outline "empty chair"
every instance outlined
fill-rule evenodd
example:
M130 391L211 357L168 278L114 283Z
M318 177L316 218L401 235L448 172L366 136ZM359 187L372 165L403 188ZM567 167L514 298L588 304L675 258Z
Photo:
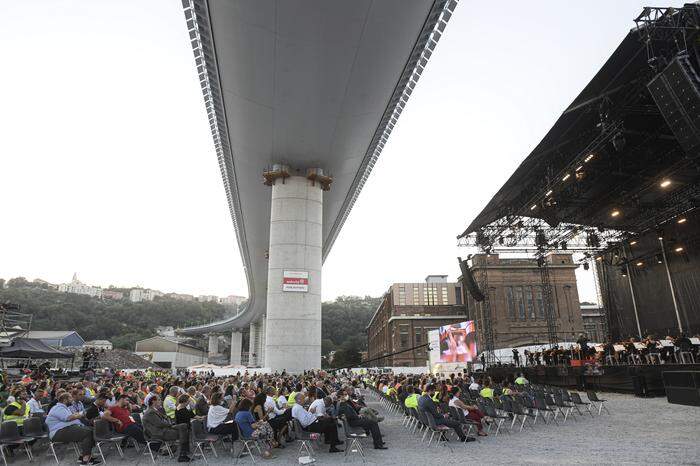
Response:
M575 407L572 403L568 403L564 401L561 392L554 395L556 407L557 406L564 416L564 423L571 414L573 419L573 411Z
M547 416L551 414L551 419L558 424L556 420L556 410L548 406L545 400L544 396L536 396L534 400L534 404L536 408L541 415L544 422L547 423Z
M0 442L3 461L7 462L4 453L4 448L7 446L23 446L29 460L32 461L33 457L28 443L34 441L33 438L22 436L20 435L18 426L15 421L4 421L0 426Z
M602 414L602 410L605 409L606 413L611 414L605 405L605 402L607 402L607 400L598 398L595 392L591 391L587 391L587 396L590 402L595 406L597 405L598 409L598 414L600 415Z
M519 418L522 418L519 431L522 431L527 419L532 416L534 424L529 426L534 429L533 425L535 424L536 415L531 413L522 405L519 402L515 401L511 404L512 410L513 420L511 424L511 430Z
M581 406L585 407L589 414L593 417L593 415L591 411L591 403L583 401L578 393L572 391L571 395L572 403L577 406Z
M94 426L93 435L97 449L103 462L106 464L106 460L102 446L104 444L110 445L111 444L115 446L120 457L124 457L120 444L127 439L128 436L114 433L110 429L110 422L103 419L96 419L94 422Z

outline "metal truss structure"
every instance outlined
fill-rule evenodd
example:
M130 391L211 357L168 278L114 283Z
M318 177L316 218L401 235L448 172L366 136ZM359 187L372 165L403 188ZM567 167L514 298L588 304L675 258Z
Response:
M552 345L558 343L558 334L548 262L544 256L552 252L582 253L584 266L589 269L589 262L596 259L602 260L601 252L619 244L629 235L622 231L594 228L571 224L561 224L551 226L541 219L529 217L509 216L483 227L476 232L460 239L460 246L475 248L480 252L488 253L515 253L532 255L536 258L540 273L547 326L548 343ZM482 314L483 346L487 358L493 355L492 311L488 298L488 276L485 267L479 284L487 298L482 304Z

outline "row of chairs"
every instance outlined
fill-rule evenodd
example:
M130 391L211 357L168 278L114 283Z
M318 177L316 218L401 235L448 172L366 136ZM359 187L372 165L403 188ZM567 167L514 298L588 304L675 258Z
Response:
M560 414L565 422L576 414L583 416L584 410L592 417L596 411L600 416L603 410L610 414L605 404L606 400L600 398L593 392L587 392L588 401L583 401L580 394L558 388L535 386L528 386L524 392L511 395L502 395L496 398L485 398L465 393L462 400L469 404L476 404L483 413L487 422L487 432L491 432L492 427L496 427L494 435L498 436L505 423L509 434L514 428L516 423L519 423L519 432L527 425L533 429L539 418L545 424L552 422L558 424ZM435 426L433 417L415 408L408 409L397 401L378 391L374 391L385 409L397 415L404 415L403 425L413 433L417 431L423 433L421 441L428 439L429 446L435 437L442 441L450 429L443 426ZM462 410L453 407L449 408L449 416L462 425L468 437L476 427L476 423L466 418ZM532 423L527 423L528 418Z

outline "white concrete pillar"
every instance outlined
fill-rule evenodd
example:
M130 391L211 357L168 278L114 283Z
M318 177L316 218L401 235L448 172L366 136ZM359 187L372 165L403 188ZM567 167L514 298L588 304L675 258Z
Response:
M305 370L321 367L321 276L322 254L322 203L323 199L321 186L301 176L292 176L285 179L276 179L272 187L269 255L268 266L267 313L265 349L265 365L272 371L286 370L291 373L299 373ZM308 274L308 291L283 291L283 276L285 271Z
M249 351L248 366L257 366L258 357L257 359L259 346L258 323L256 322L251 322L249 328Z
M258 346L258 362L261 367L266 367L266 354L265 350L266 342L266 316L263 316L259 323L259 337L260 335Z
M219 346L218 335L214 334L210 334L209 336L208 349L208 354L209 358L215 357L219 352Z
M242 358L242 332L238 330L233 330L231 334L231 340L230 365L240 365Z

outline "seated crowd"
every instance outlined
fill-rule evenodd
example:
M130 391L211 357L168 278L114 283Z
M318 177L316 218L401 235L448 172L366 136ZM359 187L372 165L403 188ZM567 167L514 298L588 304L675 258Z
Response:
M189 374L177 377L150 371L143 373L109 373L93 380L55 381L41 374L26 377L5 389L9 394L2 412L4 421L14 421L22 429L24 421L33 416L43 417L51 441L58 443L77 443L80 447L80 464L96 464L101 461L92 455L94 445L93 428L97 419L107 420L115 432L125 436L122 447L128 447L130 442L143 445L148 439L178 443L178 462L191 461L191 421L203 422L209 433L219 435L227 442L235 442L240 437L257 440L263 447L263 457L272 458L272 448L284 448L285 443L292 440L290 429L295 419L304 430L321 434L331 453L339 452L338 417L343 415L350 426L363 430L372 437L375 449L386 449L378 424L377 411L367 407L356 387L363 382L360 377L347 373L333 375L321 371L309 372L299 376L238 374L230 377L215 377L211 374ZM13 446L6 449L12 455Z

